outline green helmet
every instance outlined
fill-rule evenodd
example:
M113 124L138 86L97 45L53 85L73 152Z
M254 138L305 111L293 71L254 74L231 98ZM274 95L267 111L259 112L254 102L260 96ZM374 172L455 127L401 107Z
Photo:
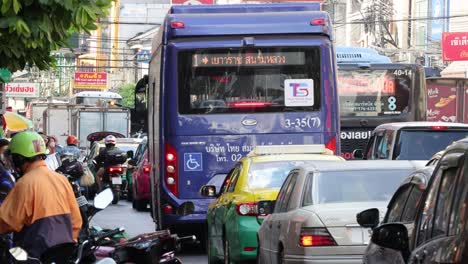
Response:
M9 144L9 149L12 154L17 154L22 156L28 158L34 157L42 154L45 155L46 153L46 146L44 141L42 137L38 133L30 131L26 131L15 134Z

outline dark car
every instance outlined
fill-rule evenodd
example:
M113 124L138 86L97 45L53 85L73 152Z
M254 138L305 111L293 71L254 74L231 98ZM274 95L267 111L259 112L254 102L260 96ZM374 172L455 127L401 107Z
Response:
M435 166L428 166L410 174L400 185L387 206L387 211L381 224L398 222L403 223L408 229L410 233L414 230L414 223L416 215L416 209L421 202L421 198L434 170ZM390 259L399 259L402 257L400 252L391 249L387 249L370 242L364 254L363 259L364 263L380 263L380 261L391 263ZM378 208L372 208L364 211L357 215L357 222L363 227L369 228L374 228L378 225L380 218Z
M437 122L400 122L384 124L379 126L373 131L365 152L363 158L371 160L381 159L400 160L429 160L436 153L444 149L453 142L464 138L468 136L468 124ZM363 157L362 151L355 151L355 157Z
M385 223L373 229L371 242L385 250L393 250L400 253L401 258L391 261L390 259L371 261L367 263L468 263L468 210L467 206L468 202L468 137L449 146L437 164L427 188L422 196L418 206L414 208L415 213L414 232L409 231L403 222ZM361 218L368 217L367 219L362 219L361 224L370 224L373 217L361 215Z

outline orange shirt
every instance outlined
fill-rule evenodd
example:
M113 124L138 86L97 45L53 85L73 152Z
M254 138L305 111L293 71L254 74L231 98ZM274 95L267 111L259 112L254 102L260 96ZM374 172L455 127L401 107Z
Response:
M15 186L10 192L3 203L0 208L0 233L16 232L15 237L15 242L26 249L29 247L37 247L39 256L46 249L57 244L77 241L78 234L82 226L82 221L79 209L71 186L66 177L49 169L45 161L36 161L27 167L24 176L20 178Z

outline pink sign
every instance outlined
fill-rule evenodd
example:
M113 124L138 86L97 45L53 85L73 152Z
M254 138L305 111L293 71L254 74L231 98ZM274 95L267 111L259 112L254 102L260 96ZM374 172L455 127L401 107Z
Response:
M435 83L433 84L427 84L427 121L457 122L457 88L455 84L451 85L444 84L444 85Z

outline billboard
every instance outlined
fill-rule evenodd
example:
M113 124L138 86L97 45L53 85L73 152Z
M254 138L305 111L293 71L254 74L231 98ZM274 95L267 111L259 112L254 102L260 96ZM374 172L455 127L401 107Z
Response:
M83 91L87 91L106 90L107 88L107 73L103 72L75 72L73 86L73 93L81 92Z
M430 20L431 26L431 41L440 41L441 39L442 34L444 26L444 19L435 19L436 18L440 17L444 17L444 0L432 0L431 17L435 18Z
M24 98L30 98L39 97L39 87L38 83L6 83L5 86L5 97Z
M442 53L444 61L461 61L468 60L468 32L444 32L442 35Z
M457 86L456 82L451 83L447 82L442 84L434 82L435 83L427 83L427 121L458 122L457 109Z

